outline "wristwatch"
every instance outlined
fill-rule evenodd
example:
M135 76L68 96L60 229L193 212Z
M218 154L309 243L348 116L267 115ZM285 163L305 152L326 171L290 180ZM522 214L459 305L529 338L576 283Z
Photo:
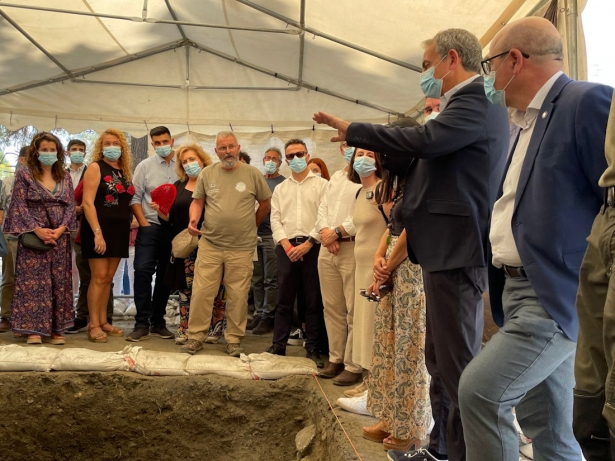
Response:
M316 239L315 239L311 236L309 236L307 240L312 246L316 245L318 243Z
M337 226L334 230L337 235L338 239L341 239L343 237L341 229L338 227Z

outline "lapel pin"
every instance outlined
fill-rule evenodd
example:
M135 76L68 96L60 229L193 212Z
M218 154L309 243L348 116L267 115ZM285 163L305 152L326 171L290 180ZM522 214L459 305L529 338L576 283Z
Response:
M542 113L542 118L545 119L547 117L548 113L546 111Z

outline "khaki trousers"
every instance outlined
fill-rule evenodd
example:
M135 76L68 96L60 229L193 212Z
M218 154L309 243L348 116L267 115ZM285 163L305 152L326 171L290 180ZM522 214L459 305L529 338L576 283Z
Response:
M227 297L227 306L226 315L227 325L224 334L227 344L238 344L245 335L245 329L247 321L247 301L253 269L253 260L254 250L223 250L213 247L202 237L199 242L194 274L188 326L188 338L198 340L202 342L206 339L212 317L213 303L222 282L225 286Z
M13 297L14 285L14 278L16 259L18 240L6 234L5 237L7 244L8 254L2 258L2 274L1 293L0 316L1 318L10 319L11 311L11 305Z
M353 373L362 373L362 367L352 362L353 325L355 294L355 271L354 242L341 242L339 251L337 255L331 254L325 247L321 248L318 261L318 270L324 309L324 318L328 336L329 348L329 360L334 363L344 363L346 370Z

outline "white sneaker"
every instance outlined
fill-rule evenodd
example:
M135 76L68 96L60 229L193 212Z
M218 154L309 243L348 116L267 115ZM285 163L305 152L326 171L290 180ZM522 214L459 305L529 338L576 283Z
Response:
M341 408L349 412L357 414L369 416L374 416L366 409L367 399L367 390L364 393L356 397L350 398L338 398L336 402Z

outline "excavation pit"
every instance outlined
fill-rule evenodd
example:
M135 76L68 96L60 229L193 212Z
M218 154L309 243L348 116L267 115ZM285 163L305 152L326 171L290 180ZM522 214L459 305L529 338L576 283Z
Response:
M215 376L148 377L129 373L1 373L0 378L0 403L4 411L0 423L0 451L2 461L30 459L34 461L129 460L196 460L221 461L254 460L281 461L330 461L356 459L314 379L308 376L294 376L275 381L254 381ZM316 432L308 448L299 453L295 441L296 434L313 424Z

